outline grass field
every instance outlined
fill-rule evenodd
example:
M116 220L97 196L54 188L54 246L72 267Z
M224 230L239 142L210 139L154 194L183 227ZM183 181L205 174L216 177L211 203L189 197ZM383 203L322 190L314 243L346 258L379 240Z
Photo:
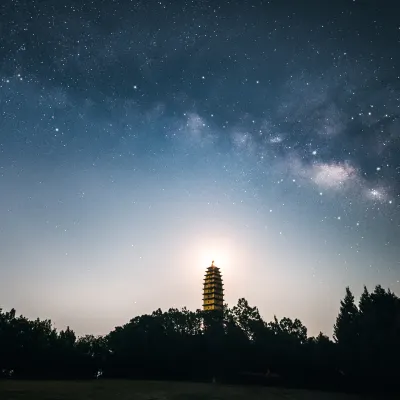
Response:
M78 382L56 381L0 381L0 400L18 400L22 399L37 400L147 400L239 400L351 400L365 399L365 396L360 396L330 393L253 386L247 387L225 385L197 383L165 382L113 380L115 381L88 381ZM379 399L384 398L379 395Z

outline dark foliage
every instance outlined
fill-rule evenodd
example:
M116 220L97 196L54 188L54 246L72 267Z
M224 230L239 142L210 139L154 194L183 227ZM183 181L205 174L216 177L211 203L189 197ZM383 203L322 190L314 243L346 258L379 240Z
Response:
M346 390L395 389L400 370L400 299L391 292L377 286L372 294L365 289L357 306L351 291L347 288L334 329L334 342L321 333L316 337L308 337L306 328L298 319L276 318L271 322L264 322L256 307L251 307L245 299L240 299L237 305L231 308L225 307L224 312L208 312L171 309L164 313L159 309L150 314L135 317L122 327L117 327L107 335L102 337L86 336L78 338L70 328L57 332L48 319L31 321L22 316L17 316L14 310L3 312L0 308L0 374L1 378L30 379L86 379L104 377L110 378L208 380L215 378L219 381L230 382L255 383Z

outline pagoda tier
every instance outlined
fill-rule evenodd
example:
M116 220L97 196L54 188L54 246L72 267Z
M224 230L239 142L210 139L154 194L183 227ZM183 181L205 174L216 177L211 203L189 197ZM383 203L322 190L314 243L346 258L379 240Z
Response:
M207 311L212 310L223 310L223 292L224 292L222 280L222 276L219 268L215 266L213 261L210 267L207 268L204 280L203 289L203 310Z

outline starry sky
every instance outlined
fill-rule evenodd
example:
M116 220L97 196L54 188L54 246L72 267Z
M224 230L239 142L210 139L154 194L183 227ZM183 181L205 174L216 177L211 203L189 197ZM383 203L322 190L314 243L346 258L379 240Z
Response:
M69 325L79 334L104 334L137 315L171 307L201 308L203 274L213 258L221 269L225 285L225 300L232 307L241 296L258 306L263 318L299 317L313 336L321 330L330 335L347 284L358 298L364 284L371 289L378 283L400 295L400 25L395 1L353 0L322 1L226 1L24 0L5 0L0 6L0 308L13 308L31 318L50 318L59 329Z

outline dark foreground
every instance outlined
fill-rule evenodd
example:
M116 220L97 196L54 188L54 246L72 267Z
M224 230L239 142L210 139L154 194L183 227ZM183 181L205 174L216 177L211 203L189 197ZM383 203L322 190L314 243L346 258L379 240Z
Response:
M0 400L17 400L21 399L38 400L115 400L183 400L187 399L194 400L259 400L346 400L373 399L373 397L309 391L251 386L220 385L216 384L198 383L170 382L136 381L117 380L109 381L104 380L96 381L0 381ZM378 396L374 398L382 400L383 396Z

